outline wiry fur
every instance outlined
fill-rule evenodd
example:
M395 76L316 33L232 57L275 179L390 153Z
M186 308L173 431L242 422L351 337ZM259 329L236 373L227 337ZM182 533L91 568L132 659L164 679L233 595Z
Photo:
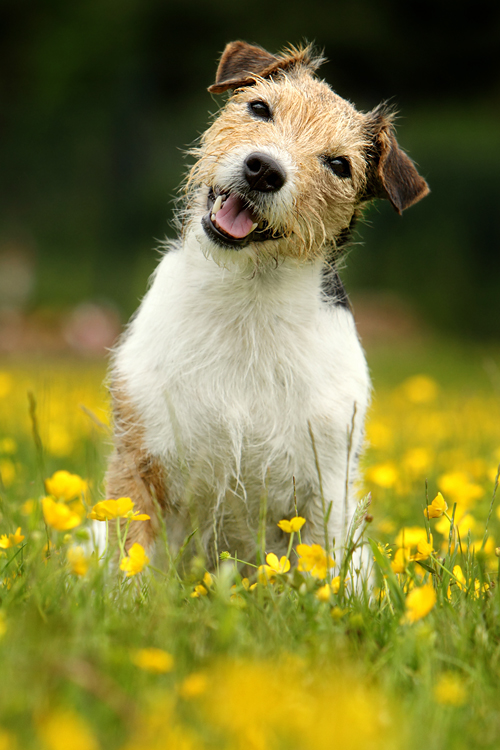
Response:
M350 223L354 206L366 188L366 153L372 144L365 130L365 118L348 103L311 75L308 69L300 67L293 72L280 74L272 80L258 79L254 85L237 91L214 123L203 135L200 148L194 152L199 158L189 177L188 185L189 193L193 190L202 202L207 197L199 189L200 184L210 186L222 183L239 190L237 170L243 156L258 147L259 152L267 152L283 164L290 178L277 196L262 195L256 212L266 218L277 234L287 237L286 255L307 259L322 253L327 242L334 240ZM318 157L324 154L339 155L350 158L353 178L348 181L332 180L328 170ZM247 104L259 98L269 103L273 109L274 121L266 124L247 115ZM194 214L198 209L196 197L190 196ZM242 118L246 125L242 131Z
M203 136L187 184L187 206L181 240L163 257L146 297L114 355L112 378L117 405L115 450L107 478L107 497L129 496L155 519L141 531L143 543L153 543L156 522L152 494L162 507L171 544L178 548L193 528L198 528L201 545L212 565L223 548L249 560L255 557L260 502L264 492L268 496L267 546L275 552L285 551L287 541L275 524L294 513L294 478L298 512L306 518L303 541L324 543L324 531L318 472L309 431L314 435L326 504L333 503L327 530L339 547L355 505L354 486L370 389L368 370L351 314L331 260L367 199L386 196L399 211L426 194L427 186L395 141L390 117L379 109L363 115L313 75L319 61L308 49L289 49L279 57L239 41L226 48L212 91L237 89ZM262 242L250 240L236 249L224 247L210 239L202 226L210 191L220 188L247 199L257 220L265 220L273 237ZM246 157L255 151L273 158L283 169L287 180L278 191L250 193L241 168ZM326 160L342 156L350 163L351 177L333 175ZM253 117L248 105L257 99L269 104L272 121ZM325 288L325 268L331 278Z

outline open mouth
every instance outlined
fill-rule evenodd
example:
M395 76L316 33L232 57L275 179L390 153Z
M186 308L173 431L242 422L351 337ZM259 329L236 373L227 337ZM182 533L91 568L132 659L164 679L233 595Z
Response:
M237 194L229 191L224 191L219 188L210 188L207 203L208 212L202 219L202 225L208 237L224 247L239 248L253 242L259 242L277 238L265 220L259 220L255 210L248 201Z

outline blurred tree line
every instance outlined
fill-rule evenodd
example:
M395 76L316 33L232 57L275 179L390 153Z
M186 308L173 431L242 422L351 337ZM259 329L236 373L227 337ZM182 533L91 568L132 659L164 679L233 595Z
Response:
M359 234L366 246L352 248L345 277L349 289L393 290L411 300L429 321L441 329L484 338L499 333L500 267L500 233L498 215L500 160L500 16L498 3L478 2L461 11L456 3L427 0L403 3L392 0L274 0L254 0L251 4L222 0L214 4L187 0L2 0L0 7L0 193L1 205L0 248L9 246L36 259L36 284L29 304L64 306L88 298L113 300L126 316L134 309L157 259L154 248L165 235L172 235L173 199L186 166L181 151L195 140L218 105L205 90L214 78L217 57L229 40L241 38L276 52L288 42L315 40L330 60L320 72L341 95L366 110L389 98L401 112L398 129L400 143L418 163L432 190L431 195L400 218L384 203L372 208Z

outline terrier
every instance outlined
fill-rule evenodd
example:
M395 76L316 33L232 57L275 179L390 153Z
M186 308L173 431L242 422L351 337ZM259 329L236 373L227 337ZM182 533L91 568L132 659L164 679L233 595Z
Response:
M132 524L127 541L151 548L163 520L171 547L178 550L196 528L197 549L213 567L221 550L228 550L244 560L254 561L264 516L266 550L284 554L289 540L276 523L297 513L306 519L301 541L325 545L325 535L340 551L356 505L357 466L363 442L364 421L371 390L368 369L336 263L365 204L375 198L387 198L399 214L425 196L430 189L395 139L391 114L383 104L367 114L358 111L314 74L322 61L308 45L275 55L239 40L226 46L210 93L233 92L194 152L197 160L187 179L186 205L180 239L169 246L153 276L150 289L114 353L111 378L116 446L107 471L107 498L132 497L137 509L150 515L150 522Z

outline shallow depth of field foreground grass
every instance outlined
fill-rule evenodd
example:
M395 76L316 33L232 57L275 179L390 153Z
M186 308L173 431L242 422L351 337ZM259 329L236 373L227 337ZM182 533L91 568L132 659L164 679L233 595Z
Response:
M389 749L498 748L500 744L500 615L499 570L500 518L495 494L500 458L500 375L498 354L436 345L411 353L394 349L370 355L376 392L366 432L371 444L364 458L365 479L359 497L373 496L367 517L361 510L355 541L364 526L374 567L374 590L352 593L353 566L331 580L325 550L300 545L300 520L283 525L291 540L290 560L277 559L261 538L261 569L243 580L231 559L222 560L218 571L208 574L201 558L188 565L170 559L165 537L160 541L157 558L148 561L138 548L122 559L122 570L90 554L88 515L99 501L108 444L106 394L102 387L103 367L48 362L33 376L27 366L4 365L0 373L0 750L98 750L170 750ZM125 504L94 508L93 516L126 517L122 524L137 523Z

